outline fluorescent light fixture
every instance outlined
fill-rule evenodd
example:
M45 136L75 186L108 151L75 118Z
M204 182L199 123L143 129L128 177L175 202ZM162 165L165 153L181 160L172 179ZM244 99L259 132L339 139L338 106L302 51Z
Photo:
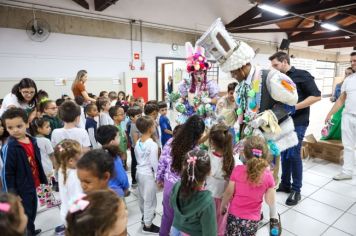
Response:
M341 29L337 26L332 24L326 23L322 23L321 26L322 27L331 31L335 31Z
M258 4L258 8L262 9L271 13L272 13L282 16L284 16L290 14L286 11L272 6L264 4L260 4L259 6Z

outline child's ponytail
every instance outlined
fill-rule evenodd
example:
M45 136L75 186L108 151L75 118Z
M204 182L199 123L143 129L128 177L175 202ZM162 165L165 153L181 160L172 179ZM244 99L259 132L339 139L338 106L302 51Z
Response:
M233 139L232 135L229 131L229 127L223 124L216 124L211 128L209 136L209 140L211 144L213 144L214 147L219 149L219 150L223 151L223 170L225 173L224 175L225 179L229 179L230 176L235 165L233 154L232 139Z
M184 161L181 181L180 196L181 199L186 199L191 197L194 192L199 190L198 188L205 180L207 176L210 172L211 167L210 164L210 160L207 152L203 150L194 150L189 152L188 152Z
M245 142L244 143L244 153L245 157L247 160L246 167L247 165L247 178L250 183L257 185L259 185L261 180L261 177L265 170L269 165L267 159L269 157L269 153L268 148L265 141L262 137L254 136L247 138Z
M43 127L46 122L50 122L47 119L43 118L36 118L38 117L34 118L30 124L29 130L31 135L34 136L36 136L38 133L38 129Z

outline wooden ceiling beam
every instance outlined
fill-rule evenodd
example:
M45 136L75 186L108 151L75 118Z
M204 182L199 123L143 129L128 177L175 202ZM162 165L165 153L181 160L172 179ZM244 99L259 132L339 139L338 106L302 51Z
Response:
M243 22L247 20L248 21L254 18L260 14L261 14L262 10L261 9L257 7L257 5L251 8L235 19L225 26L231 25L229 24L233 25L237 24L242 21ZM273 4L279 1L280 0L269 0L262 3L267 4Z
M325 1L317 5L313 4L306 3L302 3L294 5L287 6L275 5L276 7L280 6L281 8L299 15L306 17L323 13L331 11L338 11L351 9L356 8L356 4L354 0L334 0L332 1ZM280 16L265 12L267 13L262 16L257 18L252 19L236 20L240 18L238 18L226 25L226 28L230 31L236 29L241 29L252 28L276 23L292 19L299 16L292 15L294 14L289 14L285 16Z
M95 10L98 11L103 11L110 6L116 3L119 0L94 0Z
M89 5L87 1L85 0L71 0L78 4L84 8L89 10Z
M352 13L352 11L348 10L343 13L340 13L326 20L326 21L330 23L334 23L339 21L348 17L345 12ZM308 34L308 31L304 32L301 32L301 31L296 34L293 34L293 36L297 36L298 35L302 37L309 37L314 32L309 32ZM316 24L314 21L315 28L319 28L321 30L315 30L318 31L325 31L325 29L320 27L320 24ZM288 37L293 37L290 35L288 35ZM354 9L350 9L352 10L356 10L356 8ZM353 29L350 29L350 31L353 31Z
M318 40L310 41L308 42L308 46L315 46L329 44L346 43L352 42L356 42L356 36L352 37L349 38L351 39L341 38L334 39L322 40Z
M337 38L347 36L355 36L354 34L338 30L339 31L331 31L323 33L313 34L311 34L307 32L303 32L293 36L289 37L289 40L292 42L299 42L304 41L319 40L333 38ZM356 27L356 23L353 24L347 27L343 27L343 29L350 30L354 29Z
M356 42L349 42L351 43L347 43L333 44L328 44L324 45L324 49L332 49L337 48L352 47L356 47Z

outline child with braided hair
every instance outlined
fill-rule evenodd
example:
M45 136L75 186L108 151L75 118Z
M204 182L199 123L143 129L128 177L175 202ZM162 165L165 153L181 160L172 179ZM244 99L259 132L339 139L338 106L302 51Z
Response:
M74 140L66 139L55 146L54 152L56 163L56 169L58 169L58 175L59 189L60 197L62 202L60 212L61 218L65 223L65 218L67 214L69 207L70 203L75 199L83 192L77 175L76 164L79 159L81 155L82 149L80 144Z
M174 210L173 231L179 230L181 233L175 232L175 235L192 235L217 236L217 227L215 207L214 201L211 195L211 192L204 189L205 181L211 170L210 159L207 151L201 150L193 150L187 153L183 168L181 175L181 180L174 185L171 197L170 202Z
M226 230L225 235L237 236L244 235L256 235L260 218L263 196L270 209L270 235L281 235L281 230L280 219L278 220L279 215L277 214L275 196L276 195L274 187L275 185L273 175L269 168L269 163L267 159L270 157L267 145L264 139L258 136L247 137L244 143L244 156L246 161L246 165L239 165L234 168L231 175L230 180L223 197L220 214L226 215L227 209L227 205L230 203L228 214Z

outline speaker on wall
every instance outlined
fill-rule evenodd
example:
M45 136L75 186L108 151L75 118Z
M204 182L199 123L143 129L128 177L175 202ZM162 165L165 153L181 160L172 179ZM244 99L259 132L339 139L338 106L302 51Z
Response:
M279 48L282 50L288 50L289 48L290 40L286 39L283 39L281 43Z

